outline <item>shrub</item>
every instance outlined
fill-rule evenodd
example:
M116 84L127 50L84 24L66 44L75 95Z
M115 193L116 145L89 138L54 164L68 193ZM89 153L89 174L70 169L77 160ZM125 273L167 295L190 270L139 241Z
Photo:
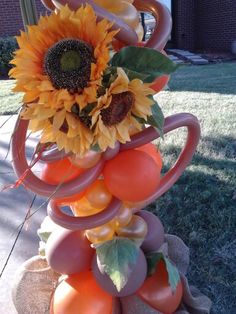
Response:
M6 76L11 66L9 63L13 57L13 53L17 48L18 46L16 41L15 38L11 37L6 37L4 38L0 38L0 76Z

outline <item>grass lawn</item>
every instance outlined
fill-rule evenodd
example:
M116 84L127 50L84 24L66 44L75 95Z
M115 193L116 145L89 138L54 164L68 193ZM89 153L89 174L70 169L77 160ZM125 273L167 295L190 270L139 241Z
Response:
M193 161L179 180L169 191L150 207L163 221L166 232L176 234L182 238L191 249L191 263L188 276L191 282L212 299L214 304L212 314L231 314L236 313L236 274L235 270L236 244L235 230L236 226L236 63L202 66L186 66L181 68L172 77L168 90L158 94L157 99L166 116L181 112L190 112L199 118L202 130L202 137ZM164 141L159 144L164 158L165 170L174 162L183 145L186 134L185 130L179 130L166 136ZM0 81L0 113L11 112L19 108L20 96L13 95L10 91L13 81Z
M21 105L22 94L19 94L11 92L11 90L14 86L14 80L0 80L0 114L9 114L14 113L18 110Z
M172 189L159 199L151 208L163 221L167 232L179 235L191 249L191 263L188 276L191 283L195 285L213 300L214 304L212 314L231 314L236 313L236 273L235 269L236 249L236 144L236 63L215 65L183 67L174 74L169 85L170 90L162 92L156 96L166 116L181 112L190 112L199 118L202 130L202 137L192 163ZM165 161L166 169L175 161L185 140L185 131L181 130L167 135L160 145Z

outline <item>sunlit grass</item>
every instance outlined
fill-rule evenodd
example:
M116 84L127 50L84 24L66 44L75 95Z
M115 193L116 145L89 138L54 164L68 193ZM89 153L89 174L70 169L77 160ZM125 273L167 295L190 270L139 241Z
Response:
M191 254L191 263L188 276L191 283L195 285L212 299L214 304L212 313L217 314L221 313L228 314L234 313L236 301L236 274L235 270L236 244L235 230L236 224L236 88L236 79L234 75L236 70L236 63L210 66L193 67L185 67L179 70L173 77L169 85L169 90L157 94L157 99L166 116L181 112L189 112L197 116L201 124L202 136L196 153L191 164L176 184L151 207L161 218L164 223L166 231L181 236L190 248ZM160 146L164 157L166 170L173 164L185 140L186 130L179 130L166 136Z
M0 80L0 114L9 114L16 113L19 108L21 105L22 95L18 93L14 93L11 91L15 84L15 81L13 80Z

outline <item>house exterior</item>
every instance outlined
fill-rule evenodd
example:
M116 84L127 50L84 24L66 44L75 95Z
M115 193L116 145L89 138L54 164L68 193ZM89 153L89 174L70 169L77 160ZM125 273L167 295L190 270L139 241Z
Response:
M231 51L233 42L236 41L236 0L172 0L173 29L172 40L172 46L176 48L187 49L192 51L227 52Z
M10 36L14 36L20 34L20 30L24 30L23 22L22 21L20 5L19 0L0 0L0 37ZM40 0L35 0L36 6L39 15L40 14L45 14L46 10L42 4Z
M168 4L170 3L173 19L173 31L169 45L174 48L185 49L193 51L230 52L234 41L236 41L236 0L168 0ZM0 37L9 36L13 36L19 34L19 30L24 28L21 17L20 6L18 0L1 0L0 11ZM37 9L39 14L43 14L47 11L42 5L40 0L35 0Z

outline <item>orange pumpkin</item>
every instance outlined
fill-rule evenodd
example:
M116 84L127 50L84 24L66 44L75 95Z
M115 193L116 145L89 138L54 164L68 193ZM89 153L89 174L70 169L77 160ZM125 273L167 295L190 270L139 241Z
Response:
M179 306L180 305L183 293L183 288L181 280L177 286L175 292L173 292L169 284L168 279L168 275L164 261L160 261L157 265L155 273L151 276L147 278L142 286L137 293L145 302L158 311L162 312L166 314L170 314L174 313Z

